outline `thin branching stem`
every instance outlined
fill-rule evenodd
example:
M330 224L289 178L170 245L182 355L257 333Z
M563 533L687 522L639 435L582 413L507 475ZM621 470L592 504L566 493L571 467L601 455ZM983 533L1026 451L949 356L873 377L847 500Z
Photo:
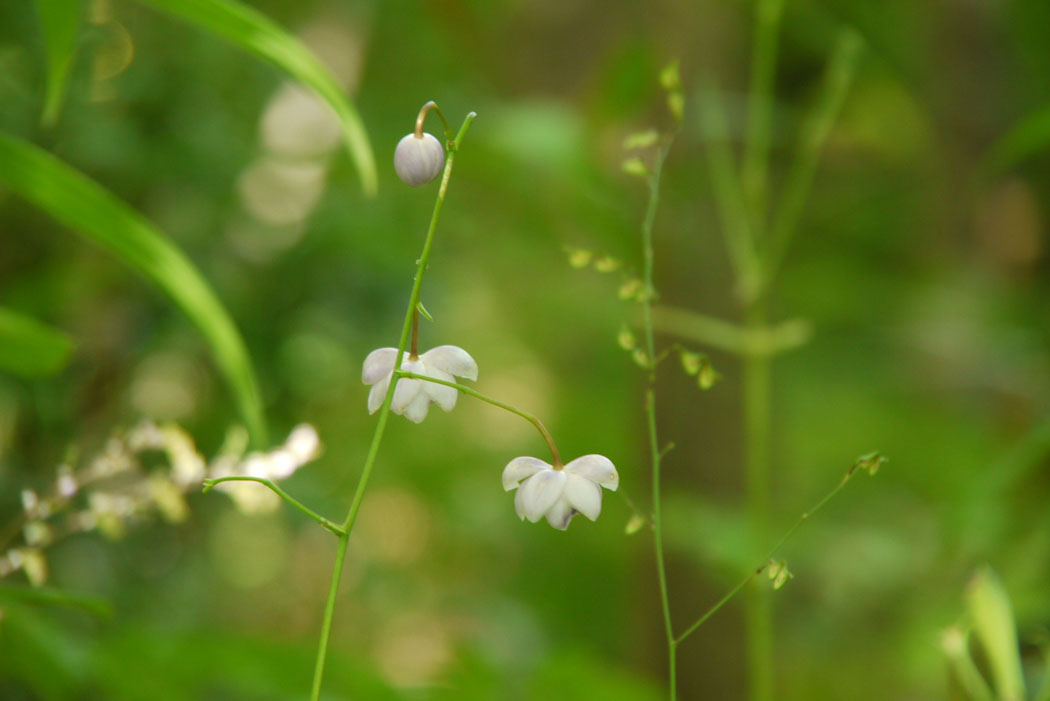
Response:
M841 491L850 480L859 468L863 467L863 458L854 463L842 477L837 485L797 519L795 523L788 529L768 552L764 560L756 569L752 571L704 613L681 634L675 639L675 643L681 643L693 633L755 578L765 571L773 558L779 551L791 538L799 528Z
M351 532L359 511L370 476L376 460L391 410L391 405L398 378L393 378L389 385L384 401L379 411L379 416L358 484L347 515L340 527L343 532L339 540L329 593L326 604L319 643L312 688L311 701L319 701L328 644L338 588ZM450 141L442 179L438 192L422 252L418 261L414 282L404 320L394 367L400 369L408 344L413 318L420 300L420 292L431 250L438 220L445 198L448 184L457 152L461 141L476 116L472 111L466 117L455 139ZM422 119L428 109L437 107L429 102L420 113Z
M822 88L813 112L803 125L796 156L787 175L784 187L771 227L768 247L763 260L762 290L768 289L786 254L796 230L799 218L810 192L821 153L851 85L863 44L862 40L855 30L845 29L839 34L826 70Z
M751 224L761 237L765 227L769 153L772 131L773 93L780 22L785 0L757 0L750 81L749 102L741 177L743 188L751 213Z
M341 527L324 517L318 514L291 496L271 480L262 478L247 476L229 476L225 477L204 480L202 492L206 493L219 484L226 482L253 482L258 483L268 488L289 504L314 520L327 530L338 536L345 535Z
M659 202L661 177L663 165L673 140L669 137L658 149L649 182L649 200L642 226L643 280L644 290L642 306L643 324L648 371L645 399L645 407L652 471L652 517L654 545L661 605L668 650L668 664L669 694L672 701L676 698L677 676L676 672L677 644L674 636L671 616L663 541L663 526L660 481L663 454L660 447L656 424L655 391L657 356L655 345L652 305L655 296L653 228Z

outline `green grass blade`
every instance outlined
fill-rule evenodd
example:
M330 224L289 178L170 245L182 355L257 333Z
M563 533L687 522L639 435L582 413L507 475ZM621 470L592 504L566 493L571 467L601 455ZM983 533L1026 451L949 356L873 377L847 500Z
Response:
M297 39L267 17L247 6L233 0L139 0L145 4L161 10L215 34L274 64L310 87L334 109L342 125L346 145L362 180L362 187L366 195L374 196L377 190L377 175L374 155L362 121L356 109L321 62Z
M47 606L75 608L99 617L110 617L113 612L112 605L106 600L91 596L71 592L56 588L44 587L27 587L8 585L0 585L0 601L14 601Z
M74 345L69 336L32 318L6 308L0 307L0 369L25 377L40 377L56 374L68 365Z
M1007 701L1022 701L1025 697L1025 684L1013 612L1007 592L995 572L986 566L975 575L968 586L966 596L968 613L977 636L986 653L998 698Z
M161 288L199 329L209 344L221 373L225 376L242 416L257 443L264 444L266 440L262 409L255 377L245 344L226 310L190 261L147 220L90 179L34 145L8 135L0 134L0 183L38 206L60 222L108 251Z
M80 22L81 8L81 0L35 0L42 30L47 60L47 81L42 121L45 126L53 125L59 116L66 91L66 85L76 48Z
M986 177L999 176L1030 157L1045 154L1050 147L1050 104L1031 113L1020 120L993 144L986 155L983 171Z

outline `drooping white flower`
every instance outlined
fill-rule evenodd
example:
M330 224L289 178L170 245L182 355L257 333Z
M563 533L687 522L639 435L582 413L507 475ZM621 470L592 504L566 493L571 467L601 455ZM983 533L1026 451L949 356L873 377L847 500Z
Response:
M512 460L503 471L502 480L505 491L518 490L515 500L515 508L519 517L535 523L545 516L552 527L565 531L574 515L581 513L594 522L600 514L602 496L601 487L614 491L618 488L619 477L613 463L603 455L589 454L572 460L563 467L557 468L540 459L532 457L519 457Z
M406 352L402 359L401 370L449 382L455 382L457 378L477 380L478 370L476 362L465 350L450 344L433 348L414 359ZM431 401L446 411L451 411L457 402L458 392L455 388L421 380L403 378L398 381L390 409L416 423L421 423L427 415ZM368 400L369 413L375 413L382 405L389 387L397 354L397 348L382 348L371 352L363 363L362 382L372 386Z
M444 150L439 140L428 133L423 133L418 137L413 133L402 138L395 149L394 162L395 170L400 179L407 184L414 187L420 187L433 181L441 173L445 160Z

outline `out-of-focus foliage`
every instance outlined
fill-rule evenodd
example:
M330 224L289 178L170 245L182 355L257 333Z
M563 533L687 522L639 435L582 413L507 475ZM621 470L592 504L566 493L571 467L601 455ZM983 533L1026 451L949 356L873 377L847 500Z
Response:
M344 514L372 432L359 365L370 350L395 343L434 193L398 183L391 154L425 100L436 99L453 122L470 109L480 114L457 159L424 291L423 347L453 342L479 361L478 390L541 415L568 456L600 451L617 463L622 493L647 512L644 431L638 370L617 339L634 321L618 294L638 269L644 191L621 168L624 139L666 120L658 68L677 56L685 98L682 133L666 165L655 232L660 307L735 321L739 315L720 243L699 115L708 74L722 90L730 149L741 151L753 19L751 2L443 3L260 0L250 4L315 52L357 107L378 156L379 199L366 199L329 106L272 66L213 35L130 0L86 0L62 108L52 127L41 125L49 87L49 48L34 1L0 2L0 131L39 147L92 179L166 233L209 281L246 341L273 436L304 420L318 427L326 452L284 485L328 518ZM1040 126L1050 97L1050 7L1040 0L927 3L825 0L786 3L775 82L772 184L786 179L801 123L819 93L826 59L844 24L857 31L866 49L815 171L812 190L771 296L771 322L785 322L790 349L773 363L774 524L786 528L838 479L856 454L875 448L892 458L874 479L851 484L783 549L794 579L775 595L778 697L814 699L966 698L941 649L942 632L965 614L967 582L987 562L1012 602L1025 685L1031 694L1043 687L1050 592L1050 343L1047 238L1050 162ZM394 416L351 545L325 686L330 698L484 699L663 698L663 635L648 530L623 534L635 511L619 495L608 495L597 523L576 519L566 533L518 522L499 475L509 458L543 449L531 426L518 418L463 397L454 414L436 413L419 427ZM44 600L0 598L0 699L286 699L305 695L334 549L331 536L293 510L251 516L212 494L190 496L187 522L141 524L116 542L91 534L67 538L50 550L50 586L111 605L109 619ZM198 331L153 289L7 188L0 189L0 305L67 335L75 343L69 365L44 378L0 373L0 531L22 512L21 490L45 488L71 454L95 455L114 430L148 418L180 422L210 456L239 415ZM677 445L664 462L669 571L675 622L684 627L737 580L754 545L741 513L740 368L732 355L676 335L669 321L657 344L681 341L708 357L723 379L705 392L671 360L660 371L659 433ZM735 603L720 612L679 648L680 698L744 698L742 618ZM622 262L623 277L575 270L566 259L566 246ZM975 653L979 672L991 679L990 661Z

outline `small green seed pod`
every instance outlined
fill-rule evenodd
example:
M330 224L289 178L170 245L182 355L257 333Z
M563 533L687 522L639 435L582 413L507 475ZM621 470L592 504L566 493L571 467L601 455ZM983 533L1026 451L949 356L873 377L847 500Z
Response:
M419 138L413 133L402 138L395 149L394 160L395 169L400 179L409 186L418 187L428 184L438 177L444 165L445 154L440 142L435 137L428 133L424 133Z

